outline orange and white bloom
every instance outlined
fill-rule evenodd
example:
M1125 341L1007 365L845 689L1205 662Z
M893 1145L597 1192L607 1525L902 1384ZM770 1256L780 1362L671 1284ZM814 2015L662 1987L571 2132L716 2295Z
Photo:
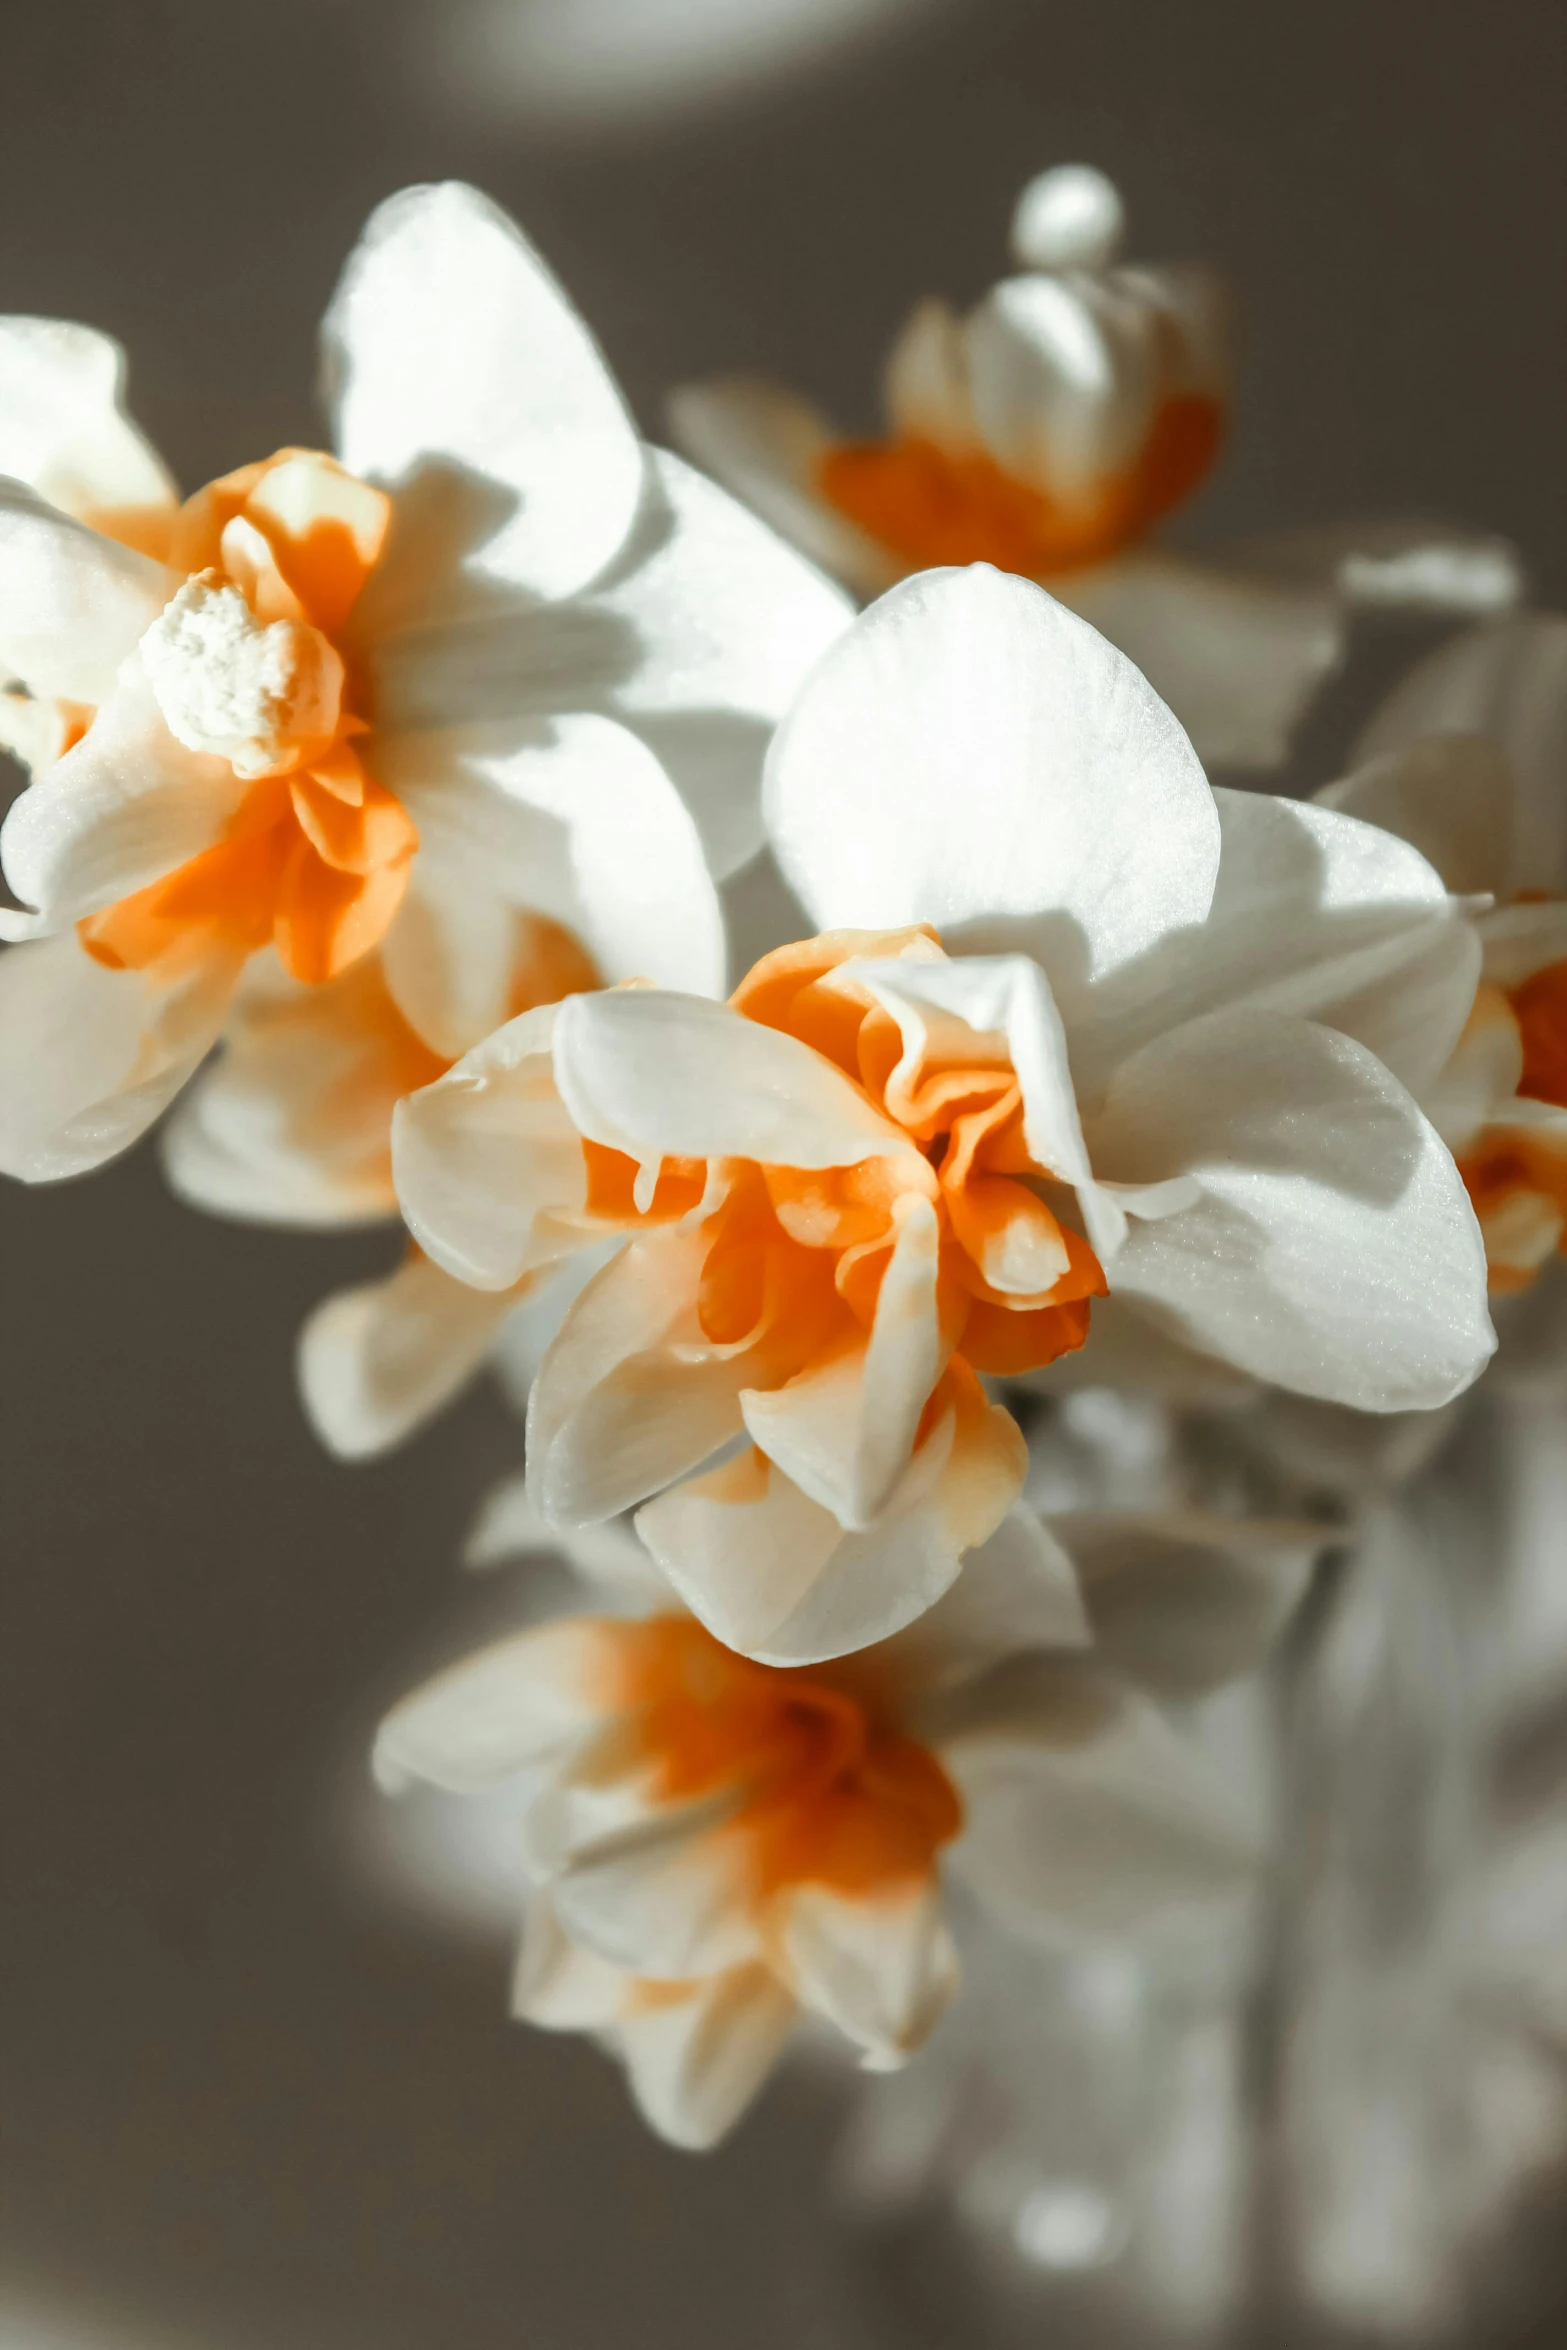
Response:
M726 1649L681 1609L624 1531L604 1528L585 1558L613 1611L568 1615L513 1635L450 1668L393 1709L376 1739L375 1771L389 1791L427 1786L492 1804L487 1858L503 1822L527 1916L512 1997L516 2014L547 2028L590 2031L623 2060L642 2112L663 2136L688 2147L710 2146L744 2111L802 2016L833 2026L873 2069L901 2065L925 2040L959 1985L946 1894L958 1884L998 1923L1035 1935L1113 1934L1244 1885L1253 1856L1246 1816L1157 1707L1097 1648L1070 1559L1031 1513L1016 1509L972 1559L963 1578L917 1626L851 1659L799 1671L754 1663ZM1189 1660L1209 1642L1213 1680L1257 1659L1300 1591L1305 1554L1205 1572L1143 1546L1129 1575L1101 1577L1118 1644L1139 1645L1133 1616L1154 1616L1184 1589L1194 1602Z
M541 921L605 982L638 972L699 991L723 984L723 935L714 882L758 847L760 755L771 723L848 612L841 595L709 483L643 443L587 330L514 225L470 188L407 190L376 212L346 270L323 330L338 455L292 449L223 477L183 503L119 406L120 354L88 329L26 319L0 323L0 572L0 655L6 735L35 766L2 834L6 879L28 911L0 923L22 945L0 960L0 1168L33 1181L78 1173L133 1142L178 1092L223 1029L242 977L260 955L300 994L337 990L330 1010L297 1007L288 1036L309 1069L312 1024L340 1032L363 1061L387 1041L426 1077L531 1000ZM257 1157L258 1069L281 1073L274 991L265 983L261 1041L242 1043L173 1147L180 1188L228 1212L363 1211L376 1177L322 1081L306 1103L285 1090Z
M881 1640L930 1606L1004 1517L1024 1478L1023 1439L980 1382L1042 1366L1088 1342L1099 1295L1257 1378L1376 1412L1431 1407L1469 1384L1492 1349L1479 1232L1451 1159L1394 1072L1435 1070L1460 1032L1474 992L1473 940L1430 865L1392 835L1317 808L1211 790L1182 731L1129 661L1035 586L980 566L919 577L888 593L821 662L775 739L767 775L768 826L780 867L822 934L764 957L725 1004L661 988L606 989L516 1019L398 1109L393 1169L414 1239L449 1274L495 1292L594 1243L624 1243L571 1306L533 1384L528 1471L545 1520L578 1525L643 1503L638 1530L685 1603L722 1641L773 1663L806 1663Z
M1295 533L1218 565L1197 563L1151 542L1158 526L1202 484L1225 438L1233 395L1227 293L1211 271L1193 265L1129 266L1117 260L1125 220L1118 191L1094 169L1069 165L1045 172L1022 192L1011 235L1021 273L996 284L965 318L938 299L921 301L893 346L885 371L886 437L849 440L799 395L741 377L683 388L671 403L674 437L698 462L860 593L874 595L911 570L983 560L1039 580L1131 655L1184 723L1204 759L1243 768L1276 765L1314 688L1340 657L1347 613L1356 605L1477 613L1506 608L1519 594L1518 566L1506 546L1421 527L1387 526Z
M1425 1108L1458 1160L1485 1237L1494 1291L1526 1288L1550 1258L1567 1250L1567 617L1528 614L1471 632L1435 652L1404 680L1369 724L1360 744L1361 763L1323 799L1410 839L1456 890L1490 905L1475 915L1484 971L1470 1019L1449 1061L1421 1094Z

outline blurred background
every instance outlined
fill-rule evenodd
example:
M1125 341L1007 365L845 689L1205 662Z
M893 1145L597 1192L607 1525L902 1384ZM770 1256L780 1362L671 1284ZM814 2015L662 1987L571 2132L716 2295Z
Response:
M849 2234L831 2216L823 2175L840 2085L790 2072L722 2154L693 2160L654 2144L591 2049L506 2026L503 1949L400 1910L344 1857L369 1732L382 1707L489 1602L456 1585L455 1554L477 1493L517 1457L517 1427L486 1392L389 1463L351 1471L319 1453L292 1398L293 1333L325 1289L387 1260L392 1246L220 1228L174 1205L148 1151L85 1184L0 1195L4 1512L0 2002L5 2350L599 2350L968 2347L981 2337L951 2248ZM1235 438L1191 526L1199 539L1370 514L1433 514L1515 538L1546 603L1567 597L1562 421L1567 382L1567 14L1548 0L1077 0L8 0L0 160L0 308L91 320L128 345L134 410L187 487L286 442L314 442L314 324L365 213L399 184L456 173L480 183L524 222L588 316L650 432L674 382L732 368L779 376L869 429L882 353L918 293L972 300L1000 271L1014 194L1045 163L1090 159L1122 185L1137 257L1203 256L1234 279L1247 327ZM1562 2200L1542 2199L1477 2286L1476 2341L1545 2343L1567 2302L1543 2265ZM1348 2340L1260 2312L1247 2342ZM1078 2349L1098 2336L1068 2304L1048 2331Z

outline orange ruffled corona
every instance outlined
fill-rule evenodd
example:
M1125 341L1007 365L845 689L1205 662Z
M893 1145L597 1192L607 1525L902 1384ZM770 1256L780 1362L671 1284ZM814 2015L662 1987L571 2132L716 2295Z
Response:
M1219 450L1224 418L1221 402L1206 395L1181 394L1164 401L1134 464L1097 485L1083 501L1069 504L1010 474L982 450L949 450L926 438L844 444L829 451L819 463L818 486L829 504L912 569L981 562L1037 579L1102 562L1143 539L1158 520L1189 496L1211 469Z
M400 906L417 840L416 828L395 797L366 770L354 743L367 729L339 640L383 547L392 513L387 497L316 452L287 450L208 484L171 517L167 545L155 550L188 584L174 603L239 597L256 630L276 631L278 691L268 706L269 733L234 769L253 780L219 842L154 884L84 920L78 928L87 950L110 968L141 968L222 948L244 955L273 943L286 970L306 984L330 980L379 943Z
M758 962L729 1000L746 1017L809 1045L846 1074L918 1147L919 1154L874 1155L848 1167L804 1170L745 1161L726 1162L723 1194L703 1223L704 1260L696 1303L702 1335L714 1346L747 1353L757 1386L776 1387L863 1339L870 1329L907 1202L920 1197L935 1207L941 1228L937 1310L947 1368L932 1390L920 1436L950 1409L963 1427L984 1410L974 1372L1013 1375L1042 1367L1084 1344L1092 1297L1106 1293L1106 1278L1088 1241L1059 1220L1036 1187L1052 1173L1033 1162L1024 1143L1022 1090L1009 1062L947 1065L927 1056L912 1084L898 1074L904 1048L895 1020L862 990L824 984L839 966L867 953L893 954L935 933L924 927L892 934L834 933L781 948ZM589 1215L616 1223L673 1222L698 1210L711 1192L704 1162L664 1159L651 1200L638 1206L636 1163L619 1151L585 1141ZM1025 1286L998 1287L985 1274L1005 1258L1013 1282L1026 1267Z
M874 1660L862 1657L803 1669L760 1664L740 1657L689 1617L671 1615L599 1625L614 1659L616 1685L604 1708L622 1717L656 1801L673 1805L726 1797L734 1809L720 1832L737 1843L751 1900L763 1914L770 1897L796 1885L815 1883L852 1898L926 1880L940 1848L961 1833L962 1802L935 1754L905 1735L896 1718L896 1689L879 1687ZM623 1770L627 1756L618 1746L610 1767Z

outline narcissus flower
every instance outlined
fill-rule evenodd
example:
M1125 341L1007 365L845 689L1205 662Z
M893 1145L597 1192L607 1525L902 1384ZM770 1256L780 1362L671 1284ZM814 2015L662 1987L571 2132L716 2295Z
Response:
M1494 901L1475 918L1483 953L1483 977L1468 1025L1448 1063L1421 1095L1428 1113L1456 1155L1484 1233L1495 1291L1527 1287L1550 1256L1567 1249L1567 618L1531 614L1471 632L1439 650L1405 679L1365 731L1355 772L1323 796L1331 805L1368 818L1413 841L1456 891Z
M798 395L738 377L682 389L671 404L674 437L699 463L864 595L923 567L983 560L1042 581L1131 655L1185 723L1204 758L1241 767L1277 764L1314 686L1339 658L1346 612L1355 604L1476 612L1505 608L1519 593L1518 567L1506 546L1400 525L1296 534L1217 568L1149 544L1157 526L1201 485L1224 440L1232 394L1228 299L1214 274L1197 266L1127 266L1116 261L1124 224L1120 195L1098 171L1072 165L1045 172L1022 193L1011 236L1022 274L1003 280L963 319L939 299L920 302L892 349L885 372L886 437L849 441Z
M592 1243L625 1242L569 1309L532 1389L528 1473L547 1521L580 1524L645 1502L638 1528L685 1603L723 1641L770 1662L805 1663L883 1638L933 1603L1003 1518L1024 1476L1023 1440L980 1376L1027 1373L1084 1344L1099 1295L1256 1377L1373 1411L1431 1407L1469 1383L1491 1350L1479 1232L1451 1159L1388 1064L1428 1075L1452 1048L1473 999L1474 942L1429 864L1393 836L1320 809L1210 789L1181 730L1130 662L1036 586L981 567L923 576L891 592L824 658L775 740L766 783L770 833L783 872L823 934L764 957L725 1005L659 988L609 989L522 1016L400 1107L393 1139L397 1190L416 1241L449 1274L496 1292Z
M419 1054L448 1062L527 1000L539 918L567 931L604 980L640 973L699 990L723 984L722 930L713 881L757 847L759 761L770 723L847 614L839 593L704 480L642 442L587 331L516 228L474 191L455 185L407 191L377 211L347 269L324 327L338 456L292 449L223 477L183 504L119 407L119 353L89 330L29 319L0 323L0 463L18 477L0 488L0 651L6 736L36 767L3 828L6 879L32 913L3 917L4 934L32 941L0 962L0 1167L31 1180L78 1173L133 1141L177 1093L218 1036L243 971L267 949L298 989L333 989L375 954L380 978L341 988L325 1024L379 1052L388 1004ZM284 1106L263 1165L236 1172L237 1118L216 1103L179 1161L184 1189L249 1213L272 1173L285 1214L332 1192L360 1213L365 1186L338 1137L307 1170L300 1132L280 1171ZM270 1043L216 1085L254 1097L258 1055L281 1067ZM321 1086L298 1125L324 1114Z
M1070 1560L1032 1514L1014 1510L971 1561L962 1581L914 1628L849 1660L797 1671L739 1658L684 1612L619 1528L600 1533L592 1562L602 1576L609 1531L631 1558L609 1563L615 1613L572 1614L524 1631L457 1664L392 1710L376 1740L376 1774L394 1792L416 1784L510 1803L519 1846L517 1878L532 1881L513 1996L516 2013L547 2028L591 2031L623 2059L641 2109L660 2133L686 2147L712 2144L749 2103L802 2014L834 2026L873 2068L901 2065L928 2035L957 1987L959 1969L944 1894L957 1883L1006 1926L1036 1933L1111 1933L1244 1885L1252 1856L1244 1815L1154 1704L1096 1647ZM1230 1560L1216 1571L1134 1541L1129 1572L1098 1577L1117 1642L1139 1645L1132 1621L1192 1601L1187 1662L1210 1641L1216 1679L1255 1659L1295 1598L1308 1554L1259 1553L1254 1575Z

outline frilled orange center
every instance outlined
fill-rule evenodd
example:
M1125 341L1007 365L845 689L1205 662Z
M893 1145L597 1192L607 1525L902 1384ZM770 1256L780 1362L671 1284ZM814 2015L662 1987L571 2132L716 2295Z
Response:
M1567 1153L1560 1141L1517 1124L1487 1128L1457 1162L1486 1238L1492 1289L1505 1292L1527 1286L1553 1248L1567 1251ZM1517 1026L1523 1063L1517 1089L1519 1096L1567 1110L1567 960L1539 969L1507 994L1507 1006Z
M879 1701L864 1670L853 1666L773 1667L742 1659L688 1617L664 1616L615 1626L616 1711L626 1720L634 1756L649 1775L654 1797L671 1805L728 1795L735 1805L726 1830L742 1838L754 1892L761 1899L790 1886L814 1882L854 1896L926 1877L940 1848L962 1829L962 1804L935 1755L901 1731L891 1706Z
M322 454L287 450L208 485L174 516L165 559L186 581L144 643L143 656L170 727L187 746L223 755L250 784L216 844L160 880L83 921L79 932L89 952L109 967L138 968L224 949L244 955L272 943L292 976L311 984L334 977L379 943L402 900L418 833L396 797L368 772L354 744L367 731L340 636L387 537L391 501Z
M1042 1367L1085 1342L1092 1298L1107 1290L1103 1270L1086 1240L1058 1217L1041 1192L1052 1171L1035 1164L1025 1144L1021 1085L1005 1059L925 1060L910 1075L897 1022L861 989L831 984L837 967L865 952L895 956L927 929L878 938L833 934L777 950L756 965L730 1000L746 1017L800 1039L845 1073L917 1148L820 1171L736 1161L725 1166L721 1194L702 1226L705 1254L697 1301L699 1325L710 1344L750 1354L754 1385L774 1387L864 1337L872 1325L903 1220L916 1199L935 1209L940 1237L935 1311L952 1370L933 1392L926 1419L967 1404L972 1372L1015 1374ZM632 1161L588 1143L589 1212L617 1221L637 1221ZM708 1170L701 1162L664 1160L646 1218L663 1222L687 1215L709 1197Z
M1205 395L1182 394L1164 402L1133 465L1098 482L1083 499L1066 502L1008 473L982 450L952 451L921 437L843 444L820 460L817 486L830 504L911 569L986 562L1037 579L1100 562L1143 539L1161 517L1188 497L1212 467L1220 444L1225 414L1219 401Z

